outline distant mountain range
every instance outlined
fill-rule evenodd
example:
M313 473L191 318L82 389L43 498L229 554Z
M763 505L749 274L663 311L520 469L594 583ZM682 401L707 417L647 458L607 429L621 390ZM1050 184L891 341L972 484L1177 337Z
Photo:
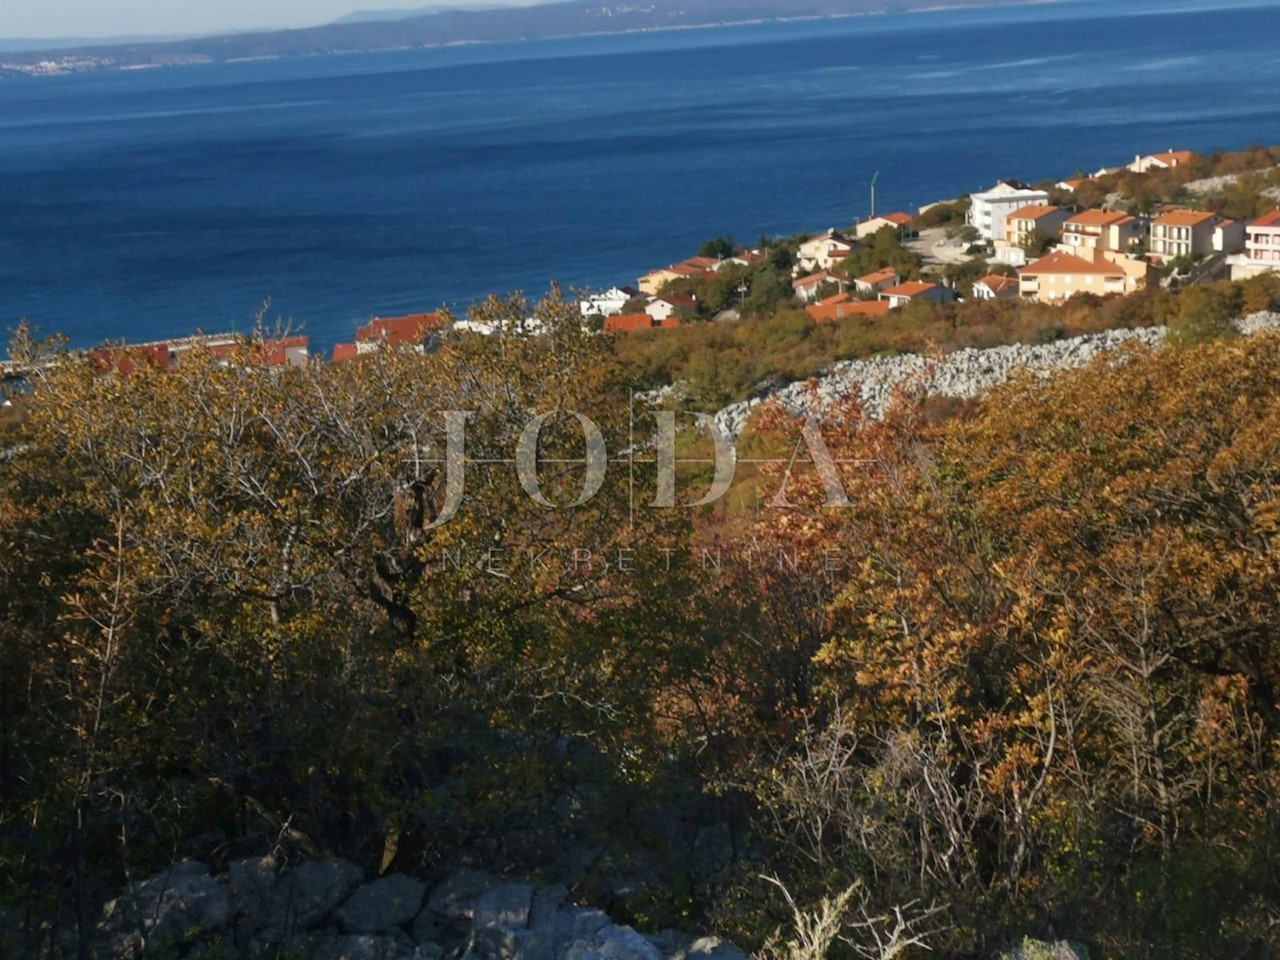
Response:
M65 37L61 38L0 38L0 54L17 52L60 50L79 47L171 42L179 40L191 39L191 35L174 35L166 36L145 35L141 36L120 36L100 38Z
M314 28L235 34L175 41L85 45L53 50L12 52L1 57L8 71L41 73L108 68L127 68L376 51L480 42L499 42L553 37L721 25L769 20L819 18L878 13L895 13L938 8L940 0L620 0L572 0L554 3L493 9L442 9L384 20L377 12L355 14L353 19ZM943 0L947 6L983 6L1023 2L1027 0Z
M514 5L501 2L484 2L480 0L476 2L468 2L461 0L461 2L446 2L410 9L364 10L356 11L332 22L337 25L355 23L396 21L448 11L501 9Z

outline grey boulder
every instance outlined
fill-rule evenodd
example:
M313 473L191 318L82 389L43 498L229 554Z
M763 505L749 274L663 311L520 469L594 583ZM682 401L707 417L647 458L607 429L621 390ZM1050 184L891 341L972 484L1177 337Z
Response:
M489 889L478 897L474 910L474 923L477 929L493 928L524 929L529 923L534 894L533 885L525 883L511 883Z
M230 921L230 896L226 888L216 882L204 864L188 861L133 885L122 896L105 904L99 930L109 942L108 950L125 948L127 943L143 940L149 943L182 943L200 934L222 931Z
M394 930L407 924L419 915L426 889L424 884L406 876L397 874L378 879L359 888L337 912L337 917L344 931L350 934L378 934Z

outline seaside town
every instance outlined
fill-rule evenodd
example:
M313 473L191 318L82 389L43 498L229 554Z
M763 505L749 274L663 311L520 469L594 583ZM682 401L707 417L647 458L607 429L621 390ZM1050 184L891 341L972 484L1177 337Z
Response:
M919 310L984 301L1031 302L1056 306L1081 297L1115 298L1280 273L1280 170L1269 152L1258 147L1269 167L1176 183L1178 196L1209 198L1240 183L1243 177L1263 178L1254 203L1275 202L1276 208L1253 218L1234 218L1211 204L1152 202L1134 196L1134 180L1204 168L1210 161L1189 150L1171 150L1133 157L1132 163L1037 186L1009 178L966 196L925 206L915 213L875 211L875 183L871 185L871 214L850 226L743 249L725 238L709 241L696 256L645 272L635 282L584 295L579 304L584 322L611 335L670 330L697 323L726 323L792 306L816 324L872 323L910 307ZM424 349L446 329L492 335L492 326L434 311L371 319L332 350L331 362L349 362L384 346ZM220 333L94 351L101 367L127 373L138 361L175 369L183 354L200 347L229 363L244 338ZM251 362L264 368L304 365L312 356L307 335L268 337L253 353ZM768 268L785 270L790 286L760 309L755 273Z

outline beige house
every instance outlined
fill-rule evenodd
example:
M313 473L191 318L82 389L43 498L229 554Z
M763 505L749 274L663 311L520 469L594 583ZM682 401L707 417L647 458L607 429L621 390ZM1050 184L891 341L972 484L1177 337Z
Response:
M1089 258L1096 252L1127 253L1142 240L1145 231L1144 224L1139 219L1122 212L1093 209L1071 215L1063 222L1061 230L1061 248L1067 252Z
M1091 293L1099 296L1135 293L1154 281L1157 274L1155 267L1147 261L1112 253L1097 253L1088 259L1059 250L1036 261L1019 272L1019 292L1022 297L1047 303L1062 302L1078 294Z
M1071 211L1050 204L1033 204L1010 213L1006 219L1005 235L995 242L996 259L1017 266L1026 263L1024 244L1038 230L1051 239L1057 240L1061 239L1063 223L1071 216Z
M825 234L810 238L801 244L797 252L797 264L804 273L831 270L855 251L859 245L855 239L848 238L832 229Z
M950 288L933 283L918 281L912 281L882 289L879 295L880 301L887 302L890 309L898 309L912 302L924 300L939 304L948 303L954 300L954 293Z
M901 278L896 270L892 268L885 268L857 278L853 281L858 294L872 294L897 285L901 283Z
M898 231L900 236L909 234L912 229L913 218L908 214L901 212L896 212L870 218L858 224L855 232L857 238L865 238L873 235L886 227L891 227Z
M725 266L726 261L708 257L693 257L679 263L655 270L639 278L638 285L640 291L651 296L658 295L666 284L676 279L685 278L701 279L715 276Z
M1166 152L1144 156L1136 156L1133 162L1126 166L1126 170L1137 173L1144 173L1154 169L1169 169L1178 167L1193 161L1197 156L1191 151L1175 151L1171 149Z
M1217 252L1233 252L1244 247L1244 226L1214 212L1178 209L1167 212L1153 221L1151 229L1150 257L1158 263L1181 257L1207 256Z
M801 302L812 303L817 301L819 292L824 288L834 284L838 293L844 293L849 281L846 277L826 271L821 271L793 281L792 285L795 295Z

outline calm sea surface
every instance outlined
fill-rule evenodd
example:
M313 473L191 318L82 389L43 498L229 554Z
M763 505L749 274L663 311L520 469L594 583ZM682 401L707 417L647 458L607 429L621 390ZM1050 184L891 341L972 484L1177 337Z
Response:
M690 254L701 239L728 232L743 241L848 223L868 209L866 182L879 169L882 209L905 208L991 185L997 177L1039 178L1124 162L1136 154L1174 147L1204 150L1280 142L1280 6L1141 0L1071 0L1063 4L785 24L0 82L0 329L25 317L82 345L106 338L149 339L246 325L261 302L301 323L323 349L372 315L459 305L492 291L545 289L548 280L603 287Z

